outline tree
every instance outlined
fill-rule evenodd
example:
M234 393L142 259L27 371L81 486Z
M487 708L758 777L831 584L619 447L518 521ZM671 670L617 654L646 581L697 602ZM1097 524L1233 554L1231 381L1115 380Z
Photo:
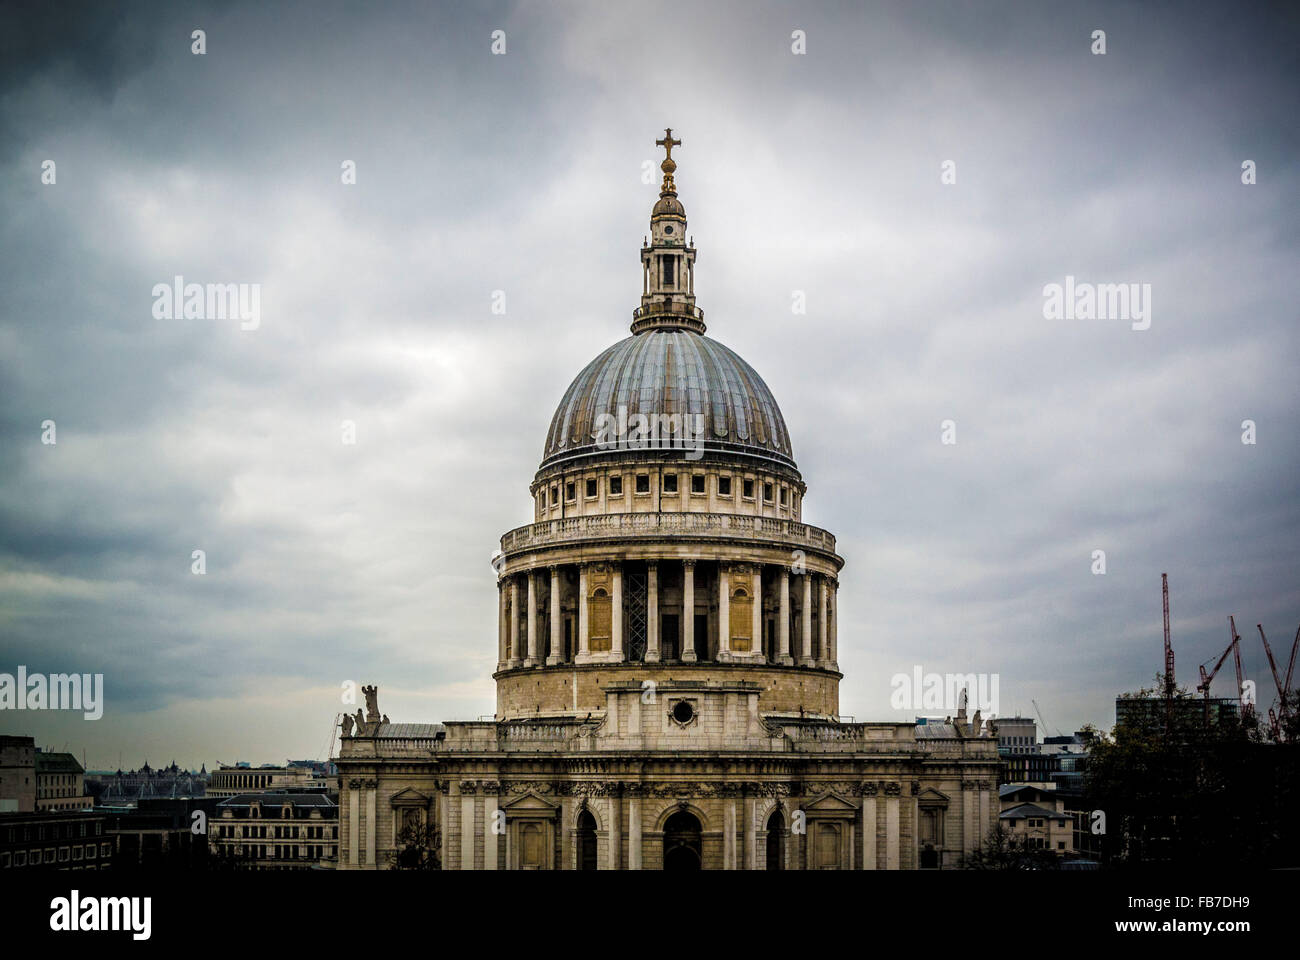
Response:
M1295 865L1300 858L1300 835L1287 804L1295 804L1300 777L1296 745L1264 743L1255 715L1207 714L1200 700L1183 689L1176 690L1171 707L1162 698L1162 678L1157 676L1155 686L1120 696L1120 701L1135 701L1124 710L1111 736L1099 735L1091 749L1085 785L1090 804L1105 814L1107 832L1102 839L1103 856L1113 867L1240 865L1274 866Z
M961 865L962 869L1003 871L1022 870L1058 870L1059 862L1050 850L1030 848L1027 837L1018 837L999 824L989 833L978 849L962 856Z
M399 870L441 870L440 854L441 838L436 828L429 823L409 822L398 833L395 850L390 854L390 869Z

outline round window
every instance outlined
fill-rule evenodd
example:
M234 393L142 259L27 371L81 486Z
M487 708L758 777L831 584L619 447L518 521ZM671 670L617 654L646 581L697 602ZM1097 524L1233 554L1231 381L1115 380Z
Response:
M672 234L674 230L673 225L665 225L664 230L664 234Z
M679 701L672 707L672 713L674 720L681 724L686 724L692 721L695 715L695 711L691 703L687 701Z

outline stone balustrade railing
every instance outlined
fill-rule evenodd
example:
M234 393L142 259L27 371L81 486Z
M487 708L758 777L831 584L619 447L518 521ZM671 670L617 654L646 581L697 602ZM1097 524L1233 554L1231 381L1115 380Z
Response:
M657 737L615 737L602 733L599 722L583 721L499 722L448 723L446 738L410 737L381 737L383 756L426 756L443 753L550 752L576 753L662 746L680 749L681 741L674 738L659 745ZM774 733L771 737L729 738L743 740L746 749L777 753L834 750L837 745L847 753L889 753L908 752L969 754L982 746L996 756L996 740L989 738L917 738L910 724L886 723L787 723L769 719L765 726ZM361 758L374 752L377 742L368 738L344 738L340 755ZM716 747L725 744L709 742L700 746Z
M778 541L782 544L812 548L835 553L836 538L824 529L788 519L717 513L657 513L624 513L591 515L544 521L513 529L501 537L501 549L506 554L532 548L586 540L685 537L730 539L743 538Z

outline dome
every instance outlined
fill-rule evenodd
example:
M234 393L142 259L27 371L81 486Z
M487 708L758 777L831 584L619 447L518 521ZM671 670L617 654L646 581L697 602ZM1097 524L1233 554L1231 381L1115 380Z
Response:
M664 195L657 201L652 209L652 219L663 216L670 216L685 217L684 207L675 195Z
M618 419L621 407L629 417L637 413L667 415L703 414L703 450L747 454L795 467L787 427L772 393L757 372L737 354L719 342L687 329L652 329L624 339L599 354L572 382L553 416L545 444L542 467L578 456L605 453L595 440L602 413Z

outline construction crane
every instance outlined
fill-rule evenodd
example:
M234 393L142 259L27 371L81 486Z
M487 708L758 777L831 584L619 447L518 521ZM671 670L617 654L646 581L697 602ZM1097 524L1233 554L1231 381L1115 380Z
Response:
M1288 720L1291 714L1290 697L1291 685L1298 649L1300 649L1300 629L1298 629L1289 660L1285 681L1281 678L1272 652L1261 624L1256 624L1261 637L1280 701L1279 708L1282 720ZM1282 740L1283 729L1275 712L1271 706L1269 712L1270 726L1276 740Z
M1204 721L1209 724L1209 708L1210 688L1212 681L1226 660L1229 653L1234 655L1236 672L1237 690L1237 698L1241 697L1243 689L1243 672L1240 653L1240 637L1236 630L1234 617L1230 615L1230 643L1208 674L1203 663L1199 666L1201 681L1196 688L1204 695ZM1247 712L1251 710L1251 705L1243 703L1241 710L1243 720L1247 719Z
M1048 725L1035 699L1031 698L1031 702L1035 708L1038 718L1044 729L1044 735L1046 735ZM1057 736L1062 736L1060 729L1053 727Z
M1175 689L1175 659L1171 643L1169 598L1167 573L1162 573L1163 636L1165 673L1164 678L1164 696L1166 704L1166 735L1170 731L1172 719L1172 707Z

